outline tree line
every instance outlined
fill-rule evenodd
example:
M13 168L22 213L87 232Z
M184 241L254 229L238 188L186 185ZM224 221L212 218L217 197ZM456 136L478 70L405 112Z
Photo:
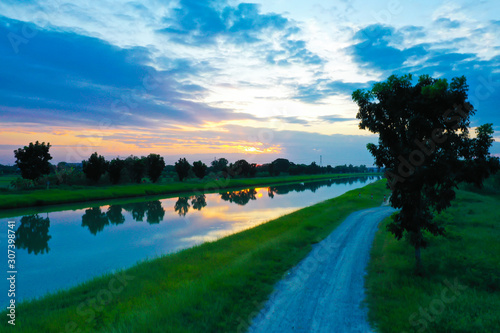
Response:
M228 178L251 178L257 176L278 176L283 174L296 175L334 173L364 173L369 171L365 165L355 166L351 165L325 166L320 166L313 162L309 164L296 164L284 158L279 158L269 163L263 164L250 163L243 159L231 163L225 158L214 159L209 166L201 161L190 162L185 158L181 158L172 165L167 165L163 157L157 154L139 157L132 155L122 159L118 157L109 160L95 152L87 159L79 163L73 163L61 162L56 165L51 165L50 144L41 143L37 141L14 151L16 161L14 167L5 167L0 169L6 173L20 172L22 179L14 180L13 185L18 188L25 188L37 186L68 184L66 185L138 183L147 182L157 183L162 176L176 180L183 181L190 178L202 179L208 176Z

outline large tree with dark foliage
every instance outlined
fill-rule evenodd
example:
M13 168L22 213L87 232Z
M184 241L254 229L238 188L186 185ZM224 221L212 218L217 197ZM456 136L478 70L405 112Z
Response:
M108 167L108 163L103 156L99 155L95 151L90 157L87 161L82 161L83 172L84 172L87 178L95 182L98 182L101 176L107 171Z
M136 156L130 155L125 161L125 168L128 172L129 176L133 182L140 183L146 171L146 164L144 156L140 158Z
M191 165L189 163L186 159L187 158L182 158L177 162L175 164L175 169L178 175L180 181L183 181L189 174L189 170L191 169Z
M415 249L417 272L421 267L420 250L427 245L422 231L427 231L434 235L443 235L445 228L433 219L434 215L447 208L455 197L455 189L460 182L468 182L481 186L484 179L499 169L499 160L489 154L493 132L491 123L477 127L475 139L469 136L470 117L476 112L468 100L468 87L465 77L456 77L449 82L445 79L435 79L427 75L420 76L415 84L411 75L397 76L393 75L384 82L377 83L369 90L356 90L351 96L360 108L357 117L360 121L359 127L379 134L379 145L368 144L367 147L374 157L377 166L386 168L386 174L392 194L390 201L393 207L400 209L387 228L399 239L406 236Z
M110 180L113 184L117 184L120 180L121 176L121 172L125 165L125 161L118 158L114 158L116 159L111 160L108 167L108 171Z
M203 179L205 177L207 169L207 165L200 161L196 161L198 162L193 162L193 171L197 178Z
M216 173L224 170L228 165L228 160L224 158L220 158L217 160L215 160L211 162L211 165L212 171Z
M154 183L160 178L162 172L165 167L165 163L163 157L157 154L151 154L147 156L146 161L146 167L148 175L151 181Z
M45 144L45 142L39 143L37 140L35 144L31 143L23 148L20 148L14 151L16 161L15 163L21 172L21 176L25 179L35 180L45 174L50 174L50 165L49 161L53 158L49 155L50 143Z

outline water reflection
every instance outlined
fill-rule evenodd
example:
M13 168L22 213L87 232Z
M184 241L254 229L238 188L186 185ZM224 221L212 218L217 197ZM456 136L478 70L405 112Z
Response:
M158 224L164 219L165 211L160 200L145 202L137 202L120 205L111 205L107 207L93 207L86 209L81 219L81 226L88 229L92 235L96 235L109 225L121 226L126 220L123 211L130 213L133 220L141 223L145 217L148 224ZM48 242L51 237L48 233L50 224L49 218L43 218L37 215L21 217L21 224L16 233L16 243L19 248L25 249L34 254L45 253L49 251ZM356 182L364 183L369 180L374 180L376 176L334 179L304 183L300 183L274 186L267 188L268 197L272 199L277 195L285 195L291 192L303 192L307 190L314 193L321 187L329 187L335 184L352 184ZM179 197L174 205L174 211L180 216L184 218L191 208L199 211L207 206L206 195L200 195ZM221 200L243 206L251 202L263 196L254 188L237 191L230 191L219 194Z
M20 225L17 230L15 243L17 248L23 249L27 249L28 253L41 254L49 252L48 242L52 237L48 234L50 223L49 218L42 218L37 214L22 217L20 221Z
M50 213L50 219L43 214L9 218L17 222L16 241L19 249L17 253L19 269L23 274L18 276L19 291L16 295L17 299L42 296L47 292L70 287L104 273L128 267L144 259L181 250L208 241L214 241L226 236L255 226L309 205L329 199L366 184L368 179L362 178L276 186L208 194L195 196L184 195L178 198L167 198L154 201L143 200L138 202L119 203L73 210L57 211ZM0 239L0 247L7 246L7 235ZM0 300L0 305L9 304L5 294Z
M207 206L206 197L205 195L197 195L193 197L191 203L194 209L199 210Z
M106 215L110 223L115 225L119 225L125 222L125 218L122 213L122 206L120 205L111 205L108 209Z
M132 203L123 205L124 210L131 213L133 220L138 222L142 222L144 218L146 210L147 210L147 204L143 202L138 202L136 203Z
M82 217L82 227L87 227L92 234L95 235L99 232L103 230L105 226L109 224L109 220L106 214L102 212L100 207L93 207L86 210L84 215Z
M147 202L146 213L147 219L146 219L149 224L157 224L164 220L165 211L162 206L160 201L158 200L156 201Z
M122 206L125 211L131 213L133 220L139 222L143 222L146 216L146 221L150 224L157 224L164 220L165 211L162 206L160 200L155 201L143 202L138 202L134 203L126 204Z
M185 216L189 210L190 206L189 201L189 197L179 197L174 206L174 210L180 215L178 216Z
M225 201L229 201L231 203L235 203L243 206L247 204L250 200L257 200L256 196L257 192L253 187L252 189L248 189L239 191L228 192L224 193L221 194L221 198Z

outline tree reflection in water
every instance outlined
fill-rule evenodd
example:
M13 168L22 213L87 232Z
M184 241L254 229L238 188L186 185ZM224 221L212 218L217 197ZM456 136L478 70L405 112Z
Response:
M92 234L95 235L103 230L106 225L110 224L115 225L119 225L125 223L125 218L122 213L122 209L131 213L132 217L135 221L143 221L146 215L146 221L150 224L157 224L164 220L165 211L158 199L157 201L131 203L122 205L110 205L105 213L98 207L93 207L85 210L85 214L82 217L82 227L87 227ZM43 218L36 214L22 217L20 225L16 232L16 246L21 249L27 249L29 253L39 254L48 253L49 249L48 242L52 237L48 234L50 223L49 217ZM273 198L276 194L283 195L292 191L301 192L308 190L314 192L321 187L325 186L329 187L334 184L352 184L358 181L365 184L368 180L373 180L381 176L372 176L338 179L334 179L305 183L301 183L269 187L268 189L268 197ZM206 196L203 194L189 197L179 197L174 207L175 211L181 216L186 216L192 204L193 209L200 210L207 206ZM233 203L244 206L251 200L256 200L257 191L253 188L239 191L226 192L221 194L221 199Z
M180 215L178 216L185 216L189 210L190 206L189 202L189 197L179 197L177 201L174 206L175 211Z
M256 196L257 192L254 187L251 189L247 189L239 191L228 192L224 193L221 194L221 199L233 203L233 202L239 205L245 205L251 200L256 200Z
M160 200L155 201L143 202L139 202L127 204L123 205L124 210L131 213L133 219L138 222L142 222L146 215L146 221L150 224L157 224L164 220L165 211L162 206Z
M109 220L106 214L102 212L100 207L93 207L86 210L84 215L82 217L82 227L88 227L89 231L94 235L103 230L105 226L109 224Z
M352 177L340 179L331 179L322 181L318 181L305 183L300 183L285 185L274 186L268 188L268 197L273 198L275 194L282 195L288 194L288 193L293 191L298 192L302 192L308 190L314 193L320 188L325 186L330 187L334 184L347 184L351 185L358 181L363 184L369 180L373 180L374 176L367 176L363 177Z
M52 238L48 233L50 225L50 221L49 218L42 218L37 214L22 217L20 221L20 225L16 232L15 244L17 248L23 249L27 249L29 254L34 253L35 255L47 253L49 252L48 241Z
M125 218L122 213L122 206L120 205L110 205L106 214L108 218L110 223L115 225L119 225L125 222Z
M199 210L207 206L206 198L204 194L202 195L196 195L190 198L192 199L191 204L194 209Z
M147 208L147 203L145 202L138 202L136 203L132 203L123 205L124 210L130 213L131 213L133 219L138 222L142 222L144 218Z
M156 201L152 201L147 203L147 207L146 211L147 221L150 224L157 224L164 220L163 219L165 214L165 211L162 206L160 201L158 200Z

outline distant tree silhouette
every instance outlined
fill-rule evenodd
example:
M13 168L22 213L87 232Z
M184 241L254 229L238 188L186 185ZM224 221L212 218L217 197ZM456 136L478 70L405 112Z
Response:
M17 248L23 249L27 249L28 253L41 254L49 252L48 241L52 238L48 234L50 223L49 217L43 218L36 214L35 215L23 216L20 221L21 223L16 232L16 239L15 244Z
M367 148L375 158L376 166L386 167L388 184L392 191L390 201L392 206L401 210L395 215L388 228L399 240L405 235L414 247L417 271L421 268L421 248L427 244L423 231L427 231L434 235L443 235L444 227L433 219L434 215L449 207L455 196L454 188L461 182L472 182L480 187L485 178L499 169L499 160L489 155L493 131L491 124L479 126L476 131L477 138L469 138L470 117L475 113L473 106L468 102L468 87L465 77L455 77L450 83L445 79L434 79L427 75L420 76L417 83L413 84L411 75L397 76L393 75L385 81L374 84L370 90L356 90L351 96L360 108L357 117L360 121L359 127L379 134L379 145L368 144Z
M145 174L146 170L146 164L144 156L140 158L138 157L130 155L125 161L125 167L132 181L136 183L140 183Z
M183 181L188 175L191 168L191 167L189 163L186 159L187 158L182 158L177 162L175 164L175 169L178 175L180 181Z
M207 167L203 162L199 161L193 163L193 171L197 178L203 179L205 177L207 169Z
M282 158L278 158L271 163L272 167L271 168L272 172L269 173L273 176L279 176L280 173L284 172L288 172L290 167L290 163L289 160Z
M99 155L95 151L90 157L87 161L82 161L83 171L87 178L95 182L98 182L101 176L106 172L108 167L108 163L103 156Z
M147 156L146 161L146 167L148 174L149 177L153 183L157 182L157 181L160 177L162 172L165 167L165 163L163 157L157 154L151 154Z
M108 167L108 171L110 179L110 180L113 184L117 184L120 180L121 176L121 173L125 165L125 161L122 160L118 158L114 158L116 159L111 160Z
M224 158L220 158L217 160L215 160L211 162L212 171L216 173L224 170L228 165L228 160Z
M53 157L49 154L50 144L49 142L46 146L44 142L40 144L37 140L35 144L31 143L27 146L13 151L16 159L15 163L21 172L21 176L25 179L35 180L46 174L50 173L50 161Z
M257 172L257 165L256 163L252 163L252 165L251 163L249 167L249 171L248 173L249 177L255 177L255 176Z
M238 176L242 176L246 177L249 176L250 171L251 167L249 163L246 160L242 159L235 162L231 169L233 175Z

